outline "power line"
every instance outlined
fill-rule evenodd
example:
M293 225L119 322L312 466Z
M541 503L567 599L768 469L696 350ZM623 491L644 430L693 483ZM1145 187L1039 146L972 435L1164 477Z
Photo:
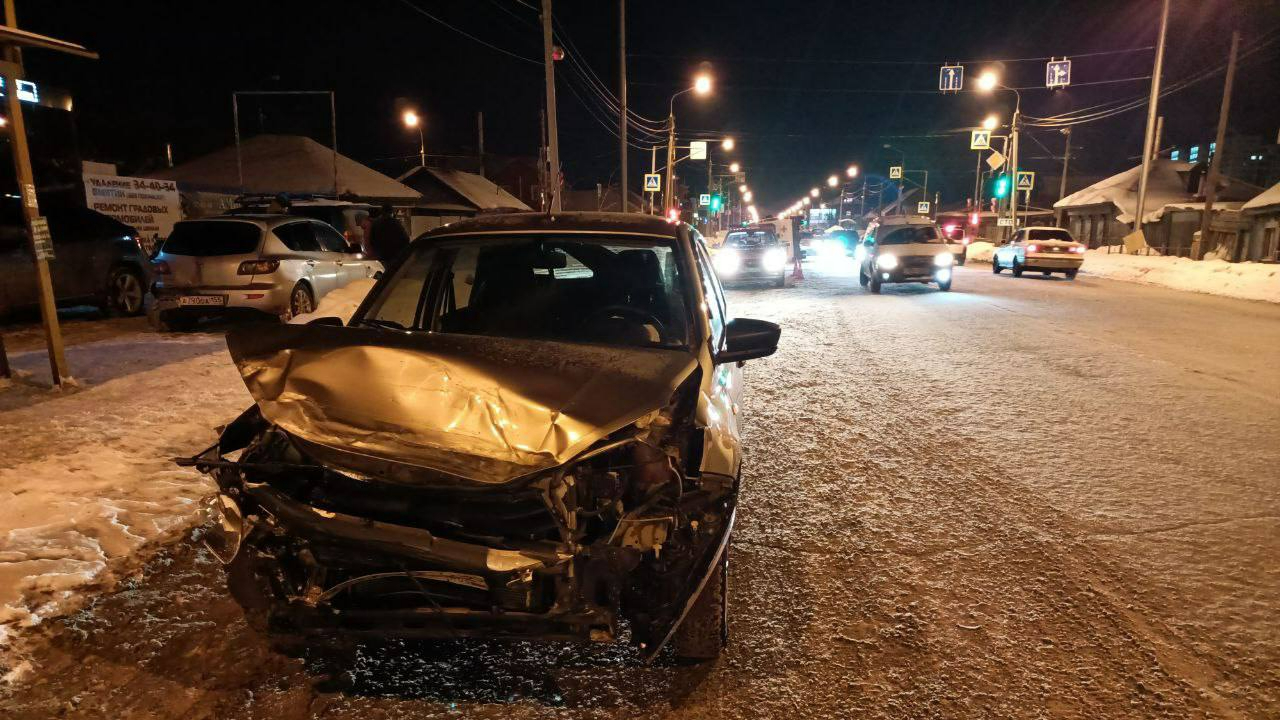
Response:
M399 0L402 4L411 9L445 27L475 42L495 51L524 62L541 66L543 64L542 60L527 57L490 43L471 34L429 13L409 0Z
M750 62L812 64L866 65L898 65L902 66L921 65L966 64L986 64L1047 61L1064 57L1073 59L1142 52L1155 49L1153 45L1115 50L1025 58L950 60L886 60L864 59L827 59L745 56L725 56L711 62ZM705 61L709 58L655 53L628 53L628 57L681 60L687 62Z

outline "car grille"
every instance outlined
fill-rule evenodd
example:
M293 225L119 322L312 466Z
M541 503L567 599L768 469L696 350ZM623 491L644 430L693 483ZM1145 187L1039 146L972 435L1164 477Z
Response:
M904 272L908 274L923 274L931 272L934 266L934 260L932 256L909 256L901 259L901 266Z

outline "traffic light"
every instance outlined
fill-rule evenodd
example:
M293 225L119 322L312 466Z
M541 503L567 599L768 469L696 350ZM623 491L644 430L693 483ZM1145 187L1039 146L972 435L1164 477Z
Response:
M718 194L713 194L710 199L709 208L709 212L713 214L721 212L722 206L722 197Z
M1002 175L996 178L993 187L993 197L1002 199L1008 196L1011 184L1009 176Z

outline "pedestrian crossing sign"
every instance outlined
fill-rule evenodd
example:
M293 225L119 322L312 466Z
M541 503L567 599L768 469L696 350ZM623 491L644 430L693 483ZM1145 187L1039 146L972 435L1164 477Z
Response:
M970 150L986 150L990 148L990 143L991 131L987 130L972 130L971 135Z
M900 166L891 166L889 169L889 179L902 179L902 174L903 168Z
M711 202L711 195L708 193L704 193L699 195L699 204L703 206L710 206Z
M918 214L924 215L928 215L930 211L930 201L919 201L917 209Z
M1016 186L1017 190L1029 192L1033 189L1035 173L1030 171L1019 171L1017 174L1017 181Z
M657 173L646 173L644 177L644 188L645 192L659 192L661 188L661 176Z

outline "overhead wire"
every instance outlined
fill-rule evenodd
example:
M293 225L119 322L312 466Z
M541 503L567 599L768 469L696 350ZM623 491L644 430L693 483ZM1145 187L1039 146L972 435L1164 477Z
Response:
M410 0L398 0L405 6L443 26L477 43L509 57L529 63L541 66L543 64L541 60L527 57L488 42L457 27L435 16L418 6Z

